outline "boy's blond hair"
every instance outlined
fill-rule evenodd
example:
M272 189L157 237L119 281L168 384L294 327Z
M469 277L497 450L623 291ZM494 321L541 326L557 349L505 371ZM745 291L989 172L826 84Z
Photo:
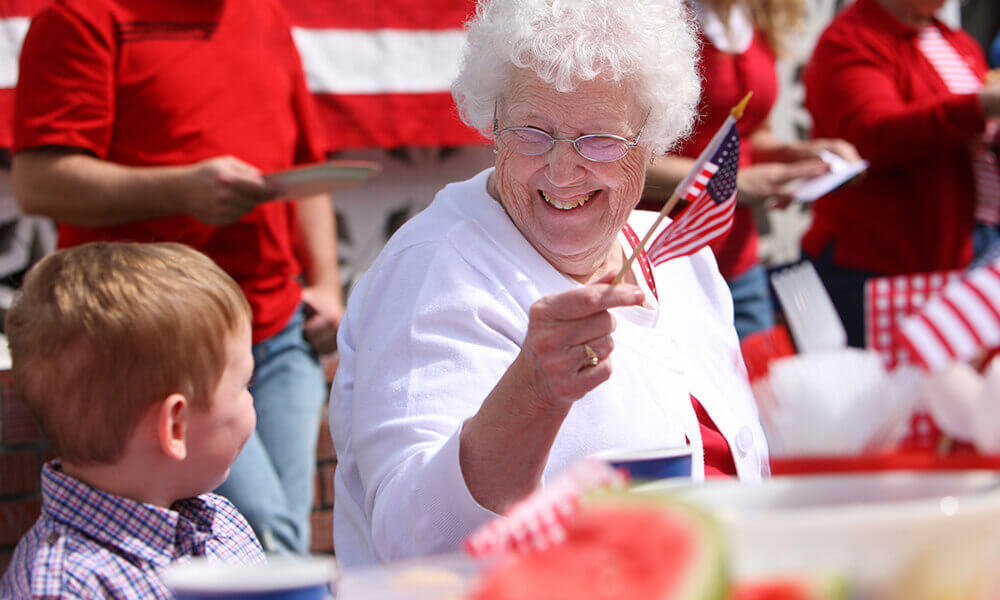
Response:
M98 242L55 252L34 265L25 279L21 295L6 317L5 332L9 339L15 385L33 411L46 437L61 458L81 464L116 462L142 416L155 403L176 392L185 395L195 407L205 408L225 368L227 340L242 326L250 327L251 310L239 286L209 258L189 247L174 243L139 244Z

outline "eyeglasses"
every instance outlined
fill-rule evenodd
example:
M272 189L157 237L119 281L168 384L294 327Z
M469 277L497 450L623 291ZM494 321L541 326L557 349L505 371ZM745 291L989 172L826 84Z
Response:
M570 142L578 153L585 159L596 162L605 163L617 161L627 155L631 148L637 145L649 115L648 113L634 139L630 140L614 134L590 134L572 138L553 138L549 133L533 127L517 126L499 129L495 103L493 133L494 137L498 139L511 151L524 156L536 156L544 154L550 150L556 142Z

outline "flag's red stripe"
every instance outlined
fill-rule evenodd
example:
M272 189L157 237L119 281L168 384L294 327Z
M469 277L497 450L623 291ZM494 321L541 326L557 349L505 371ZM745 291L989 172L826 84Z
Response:
M961 309L957 306L947 292L940 295L940 300L948 311L949 311L961 322L964 327L976 342L977 346L984 348L986 344L983 338L981 337L976 328L969 320L967 315L963 313Z
M461 123L449 92L445 89L437 93L349 95L316 94L318 109L333 150L364 147L435 146L477 145L487 143L478 133ZM312 0L281 0L294 24L303 28L367 30L391 29L436 31L461 29L464 23L474 12L475 0L425 0L420 2L391 0L376 2L369 0L345 0L335 3ZM0 17L31 16L51 0L6 0L0 8ZM0 117L6 125L12 121L13 90L3 88L0 92ZM0 125L0 147L9 147L12 142L11 127Z
M733 211L732 205L728 202L722 204L710 211L706 211L701 217L696 225L688 224L688 226L680 229L674 235L671 240L664 242L669 244L681 243L689 239L697 237L706 231L710 231L716 229L720 223L720 219L724 220L732 217Z
M719 210L726 210L729 201L717 205L709 198L706 192L694 202L688 206L686 210L665 229L653 244L660 243L660 239L666 240L680 231L686 229L694 229L703 225L706 221L715 217Z
M667 241L660 247L656 247L649 253L655 265L674 257L692 253L728 232L731 227L732 210L724 210L724 211L716 213L712 221L695 230L684 230L676 237Z
M315 0L281 0L294 25L308 28L319 29L375 30L382 29L427 30L461 29L466 21L474 14L475 0L340 0L336 2Z
M706 195L703 191L701 196L693 198L690 203L667 227L658 237L654 244L675 234L676 231L686 228L696 226L700 223L696 220L700 218L707 212L710 212L717 207L712 201L704 201Z
M713 219L697 229L683 230L669 240L664 246L665 249L671 249L691 244L701 243L702 245L709 243L709 238L714 239L714 235L720 228L724 226L728 229L727 220L731 218L731 214L717 214Z
M897 347L902 346L907 351L911 357L916 359L917 366L926 371L930 371L930 365L928 361L925 357L922 348L918 347L905 331L897 330L895 337ZM896 363L896 353L892 352L892 362ZM910 327L917 327L921 324L915 323Z
M949 358L953 359L957 358L958 354L948 339L935 323L931 321L925 313L922 312L917 314L917 318L924 323L924 324L938 341L942 344Z
M318 94L314 95L333 150L364 147L377 147L390 148L406 145L429 146L452 146L485 144L486 140L475 130L462 123L449 92L427 94L356 94L352 95Z
M1000 313L989 297L978 287L973 279L967 278L965 282L966 288L975 295L980 302L993 316L1000 323ZM997 274L991 267L990 271L995 277Z
M1000 262L996 260L985 266L988 272L993 275L994 279L1000 280L1000 266L996 263Z
M653 260L658 264L666 260L694 253L721 236L725 235L731 227L731 223L724 221L719 223L712 229L701 233L699 237L695 239L689 240L685 243L678 241L674 242L660 250Z
M699 226L709 219L713 218L717 211L726 205L726 203L716 205L713 201L710 200L690 205L687 211L674 221L668 229L672 232L682 229L694 228Z
M717 205L711 202L692 204L687 212L678 219L670 224L666 230L661 234L655 243L659 243L661 239L665 242L669 238L678 234L683 231L696 229L702 226L707 222L715 218L717 214L730 212L727 202Z
M51 0L4 0L0 5L0 14L4 17L31 17L41 9L50 4Z

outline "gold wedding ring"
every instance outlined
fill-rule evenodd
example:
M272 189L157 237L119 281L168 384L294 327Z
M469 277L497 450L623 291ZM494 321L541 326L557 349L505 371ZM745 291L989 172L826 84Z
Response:
M595 367L599 364L600 360L596 353L586 342L583 346L587 356L587 362L585 366L590 367Z

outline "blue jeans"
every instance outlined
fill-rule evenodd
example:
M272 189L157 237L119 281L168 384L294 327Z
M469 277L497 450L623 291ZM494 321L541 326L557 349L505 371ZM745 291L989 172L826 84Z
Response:
M302 334L303 314L300 306L282 332L252 346L255 363L254 380L251 389L257 414L256 430L238 456L227 479L216 492L231 500L249 521L267 552L306 554L310 548L310 515L314 497L315 455L322 408L327 392L322 370L314 353Z
M774 325L774 307L770 291L767 270L761 265L757 265L732 280L726 280L733 298L734 310L734 323L739 338L741 339L754 332L765 329Z
M1000 231L994 226L984 223L977 222L974 226L973 235L974 259L969 268L981 266L993 261L1000 256Z

